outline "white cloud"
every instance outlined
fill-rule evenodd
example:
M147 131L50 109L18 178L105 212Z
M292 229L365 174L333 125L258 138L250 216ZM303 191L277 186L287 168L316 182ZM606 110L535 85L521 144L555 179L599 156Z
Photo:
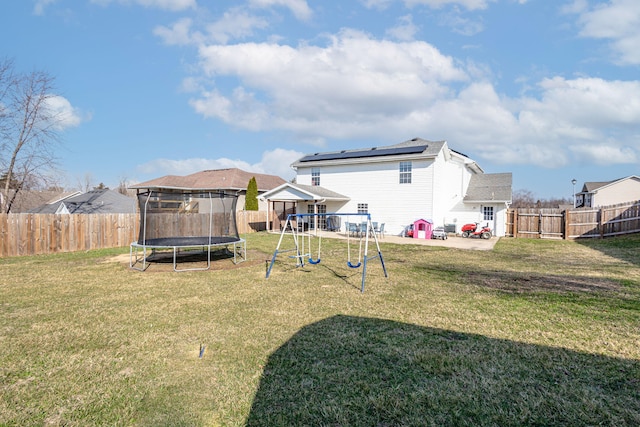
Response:
M603 144L593 144L572 146L568 147L578 161L582 161L591 162L603 166L614 164L628 164L637 163L639 159L637 150L630 147L620 146L613 141Z
M410 41L414 39L415 35L418 31L418 27L413 23L412 15L406 15L398 18L398 25L394 27L387 30L386 33L393 38L402 41Z
M207 31L212 41L225 44L231 39L242 39L253 35L255 29L263 29L268 27L268 22L263 18L251 14L246 11L239 8L235 8L225 12L222 18L217 21L207 25Z
M173 23L170 27L160 26L154 27L153 34L161 38L166 45L188 45L193 43L197 43L202 40L202 36L197 33L191 33L192 21L190 18L183 18Z
M426 104L445 95L450 90L445 83L467 80L467 76L452 60L427 43L418 41L399 43L375 40L365 34L354 31L345 31L330 38L327 46L300 45L296 48L283 45L260 43L204 46L200 50L202 70L210 77L233 76L242 83L227 94L218 89L207 91L191 102L195 109L203 115L216 118L233 125L259 130L287 130L312 139L314 133L326 137L344 137L354 133L369 134L372 117L379 120L401 117L411 112L417 104Z
M416 136L452 141L459 150L478 152L481 159L499 163L533 164L546 167L561 167L576 158L613 163L635 159L640 147L640 81L612 81L587 77L572 79L559 77L544 79L531 88L533 94L510 97L497 93L495 87L482 77L484 71L472 63L463 66L425 42L395 42L374 39L364 33L346 30L330 38L326 46L300 45L296 47L263 43L203 46L200 51L201 66L211 88L191 99L191 105L200 114L240 128L255 131L284 131L309 144L322 144L325 139L367 139L389 141ZM216 86L217 78L231 78L238 82L235 87ZM605 151L594 147L609 147Z
M157 159L138 166L138 170L142 173L156 176L173 175L186 175L205 170L231 168L238 168L249 172L270 174L282 177L284 179L289 180L293 178L295 174L289 165L301 157L303 153L293 150L289 150L280 148L264 152L260 161L256 163L252 164L242 160L223 158L216 159L196 158L175 160L169 159Z
M91 0L91 3L97 4L105 6L111 3L116 2L123 4L136 4L141 6L155 8L172 11L180 11L188 9L194 9L197 5L196 0Z
M448 5L461 6L469 10L487 9L489 3L497 1L498 0L404 0L404 2L408 7L412 7L418 5L424 5L436 9L441 8Z
M481 18L470 19L462 16L459 10L454 10L453 12L445 13L440 16L439 21L440 25L451 28L452 31L465 36L472 36L481 32L484 30L484 25Z
M311 19L313 13L306 0L249 0L250 4L255 7L266 8L270 8L276 6L281 6L289 9L297 19L304 21Z
M636 47L640 46L640 3L636 0L612 0L606 3L600 3L590 9L583 1L577 1L564 11L579 13L578 22L581 28L579 33L581 37L608 40L614 55L614 60L622 65L640 65L640 50Z
M269 27L269 23L266 19L249 13L246 9L238 8L232 8L224 13L219 19L203 26L204 30L197 30L192 19L188 18L181 18L169 26L156 26L152 33L162 39L165 44L170 45L199 45L208 42L226 44L231 40L242 39L255 35L255 29L264 29Z
M42 15L44 14L44 10L47 6L56 2L58 0L36 0L34 7L34 14L38 15Z
M366 8L383 10L390 6L393 2L402 2L406 7L411 8L417 5L427 6L433 9L440 9L449 6L460 6L466 9L471 10L486 9L489 3L495 2L498 0L359 0ZM526 0L520 0L519 3L522 4L526 3Z
M45 106L49 115L53 118L54 126L55 130L64 130L70 128L79 126L83 122L83 118L78 109L74 108L68 100L61 96L52 96L48 98L47 97Z

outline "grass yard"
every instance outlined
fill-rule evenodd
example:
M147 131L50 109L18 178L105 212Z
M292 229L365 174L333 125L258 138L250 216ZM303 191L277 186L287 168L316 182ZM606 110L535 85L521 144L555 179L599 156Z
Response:
M347 268L346 242L323 239L321 264L295 268L293 260L280 255L268 280L264 279L267 264L279 236L260 233L248 236L249 261L231 269L229 259L215 261L212 271L173 273L166 264L153 264L145 273L128 269L128 248L46 256L0 259L0 426L58 425L209 426L553 426L640 426L640 236L583 242L502 239L491 252L381 243L389 278L384 278L378 260L369 262L365 293L360 292L360 271Z

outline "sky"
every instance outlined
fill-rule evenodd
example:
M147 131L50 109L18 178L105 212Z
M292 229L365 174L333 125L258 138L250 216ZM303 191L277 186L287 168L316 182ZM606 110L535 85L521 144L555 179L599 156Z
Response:
M20 72L44 71L56 79L56 106L65 116L57 149L61 184L72 188L88 181L116 188L120 182L135 183L170 174L184 175L203 170L236 167L252 172L274 174L289 180L296 175L289 165L306 153L391 145L417 137L429 140L446 140L450 148L471 157L487 173L513 172L513 191L530 191L536 198L569 198L584 182L608 181L640 173L640 1L634 0L194 0L3 0L0 5L0 58L10 58Z

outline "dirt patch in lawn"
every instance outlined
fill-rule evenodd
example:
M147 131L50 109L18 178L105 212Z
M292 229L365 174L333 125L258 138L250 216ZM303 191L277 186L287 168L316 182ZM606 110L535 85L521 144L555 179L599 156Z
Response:
M210 270L233 270L263 264L272 257L258 250L247 250L246 261L239 262L243 259L237 255L237 263L234 262L232 253L224 251L216 251L211 253L211 263ZM207 262L207 253L202 251L180 253L177 257L177 268L181 270L199 268L206 268ZM152 272L160 272L173 271L173 252L159 252L148 257L148 266L145 271ZM130 261L130 254L122 254L105 260L108 262L115 262L129 267ZM141 262L138 262L138 267L141 267Z
M499 290L511 293L527 293L543 291L562 292L587 292L591 293L611 291L621 291L621 285L616 281L601 278L570 276L570 277L554 275L534 275L526 276L494 271L495 272L470 272L466 274L469 283L476 285Z

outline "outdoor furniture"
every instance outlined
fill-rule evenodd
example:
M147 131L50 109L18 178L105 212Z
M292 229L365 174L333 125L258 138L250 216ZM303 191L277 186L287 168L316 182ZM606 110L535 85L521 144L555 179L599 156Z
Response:
M359 235L360 231L360 228L358 224L356 223L347 222L347 230L350 236L355 236Z

